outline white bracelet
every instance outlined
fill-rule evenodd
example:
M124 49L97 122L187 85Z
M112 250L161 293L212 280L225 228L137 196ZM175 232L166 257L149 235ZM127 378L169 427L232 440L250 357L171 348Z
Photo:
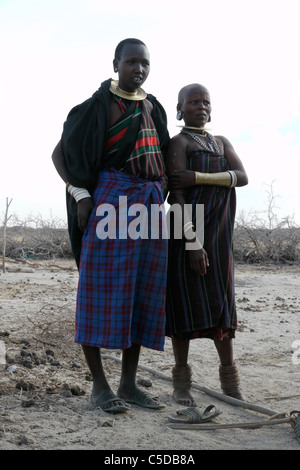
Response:
M231 183L229 187L232 188L236 186L237 182L237 177L235 172L231 170L228 171L231 177Z
M89 197L91 197L90 193L85 188L81 188L75 187L68 183L67 186L67 190L71 196L73 196L76 202L78 203L81 199Z

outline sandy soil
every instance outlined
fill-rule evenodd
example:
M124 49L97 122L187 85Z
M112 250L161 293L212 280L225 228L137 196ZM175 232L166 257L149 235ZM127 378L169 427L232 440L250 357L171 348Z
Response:
M256 428L229 428L212 430L172 429L168 417L184 407L173 401L170 381L173 358L170 340L166 339L165 352L142 350L140 364L148 369L139 369L137 378L146 380L147 391L159 397L166 406L163 410L155 411L133 406L127 414L111 415L90 407L91 378L80 347L73 343L74 311L78 275L73 262L58 260L35 265L7 263L7 271L0 274L1 297L0 304L0 450L103 450L107 451L154 450L168 451L189 450L300 450L300 442L291 423L272 425ZM267 267L236 265L236 295L238 310L239 328L234 342L235 356L240 372L242 390L248 402L279 414L288 414L294 410L300 410L300 325L299 321L300 301L299 295L300 277L299 266L271 266ZM265 413L235 406L211 395L207 391L220 392L217 355L213 343L209 340L198 339L191 343L190 363L193 369L194 396L201 411L211 403L223 412L213 422L220 424L250 423L270 419ZM116 391L120 375L120 365L116 358L120 358L122 351L102 351L113 358L103 359L111 387ZM198 385L209 390L198 390Z

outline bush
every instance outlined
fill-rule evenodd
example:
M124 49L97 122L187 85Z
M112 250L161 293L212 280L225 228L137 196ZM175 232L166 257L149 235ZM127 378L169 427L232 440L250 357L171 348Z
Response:
M23 258L44 260L42 259L71 258L72 254L68 232L67 228L65 223L56 219L44 220L39 216L30 216L24 221L20 221L15 215L11 218L13 225L6 227L6 249L5 254L8 258L17 259ZM0 227L0 244L3 246L4 227Z
M236 261L251 263L287 263L291 264L300 262L300 228L298 228L291 217L287 217L279 221L276 212L276 208L275 204L276 198L273 193L273 188L271 183L268 192L267 208L262 217L256 212L249 212L247 219L243 214L236 222L233 241L234 245L234 252Z

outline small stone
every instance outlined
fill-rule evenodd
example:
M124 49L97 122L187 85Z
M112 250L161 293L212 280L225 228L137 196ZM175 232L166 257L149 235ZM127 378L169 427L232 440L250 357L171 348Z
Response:
M52 362L51 360L51 365L54 366L60 366L61 365L59 361L55 360L53 360Z
M32 357L32 353L29 351L28 351L26 347L20 351L22 352L20 353L22 357L30 358Z
M49 349L46 350L46 355L54 357L55 354L53 353L55 352Z
M113 417L112 419L108 419L104 421L101 425L101 427L113 427L115 424L115 420Z
M27 391L32 390L35 388L33 384L32 383L28 383L26 382L22 379L16 384L16 388L18 389Z
M26 359L21 361L21 365L25 366L23 367L32 368L33 366L31 360Z
M0 337L4 337L9 336L9 332L5 331L0 331Z
M18 441L17 443L21 446L22 445L28 445L30 443L27 437L25 436L21 436Z
M72 395L76 396L80 396L85 395L85 392L82 390L81 390L79 386L74 386L70 388L70 390L72 394Z
M152 387L152 382L149 380L141 378L140 377L137 381L138 384L142 386L147 387L147 388Z
M25 408L27 408L33 406L34 406L35 403L33 399L27 399L29 400L24 400L21 402L21 406Z
M7 367L6 366L6 371L11 374L12 374L17 370L17 366L15 365L11 365Z
M74 361L71 366L73 368L80 368L81 366L79 363Z

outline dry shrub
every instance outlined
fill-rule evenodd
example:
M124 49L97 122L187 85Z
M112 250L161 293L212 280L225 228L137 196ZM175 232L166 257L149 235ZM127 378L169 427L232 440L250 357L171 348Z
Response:
M272 184L271 184L268 191L267 210L261 214L254 212L250 212L247 217L243 214L236 220L233 243L234 243L234 253L236 261L240 262L255 263L285 263L290 264L299 263L300 259L300 229L294 222L293 218L289 216L279 221L276 211L276 196L274 196Z
M300 228L293 226L283 226L283 224L273 229L269 229L262 226L252 225L245 223L240 219L236 224L233 241L234 245L234 252L235 260L239 262L256 263L280 263L293 264L300 261Z
M30 216L24 221L20 221L15 215L12 219L11 226L7 227L6 232L6 257L13 259L24 259L24 258L41 260L46 259L71 258L72 254L68 232L65 222L58 219L43 220L41 216ZM0 244L3 245L3 227L0 227Z
M243 213L236 221L233 240L235 260L242 263L298 263L300 259L300 228L296 226L290 216L278 222L275 203L276 197L273 193L273 188L271 183L268 192L267 210L262 215L256 212L250 212L246 218ZM41 259L73 258L66 223L58 219L43 220L41 216L29 216L25 221L21 221L14 215L10 217L12 226L7 227L6 256L12 259ZM3 246L3 227L0 227L0 246Z
M55 305L52 303L43 305L38 311L32 314L28 320L32 337L39 342L64 349L64 345L68 344L68 348L74 341L74 333L75 329L74 322L74 304Z

